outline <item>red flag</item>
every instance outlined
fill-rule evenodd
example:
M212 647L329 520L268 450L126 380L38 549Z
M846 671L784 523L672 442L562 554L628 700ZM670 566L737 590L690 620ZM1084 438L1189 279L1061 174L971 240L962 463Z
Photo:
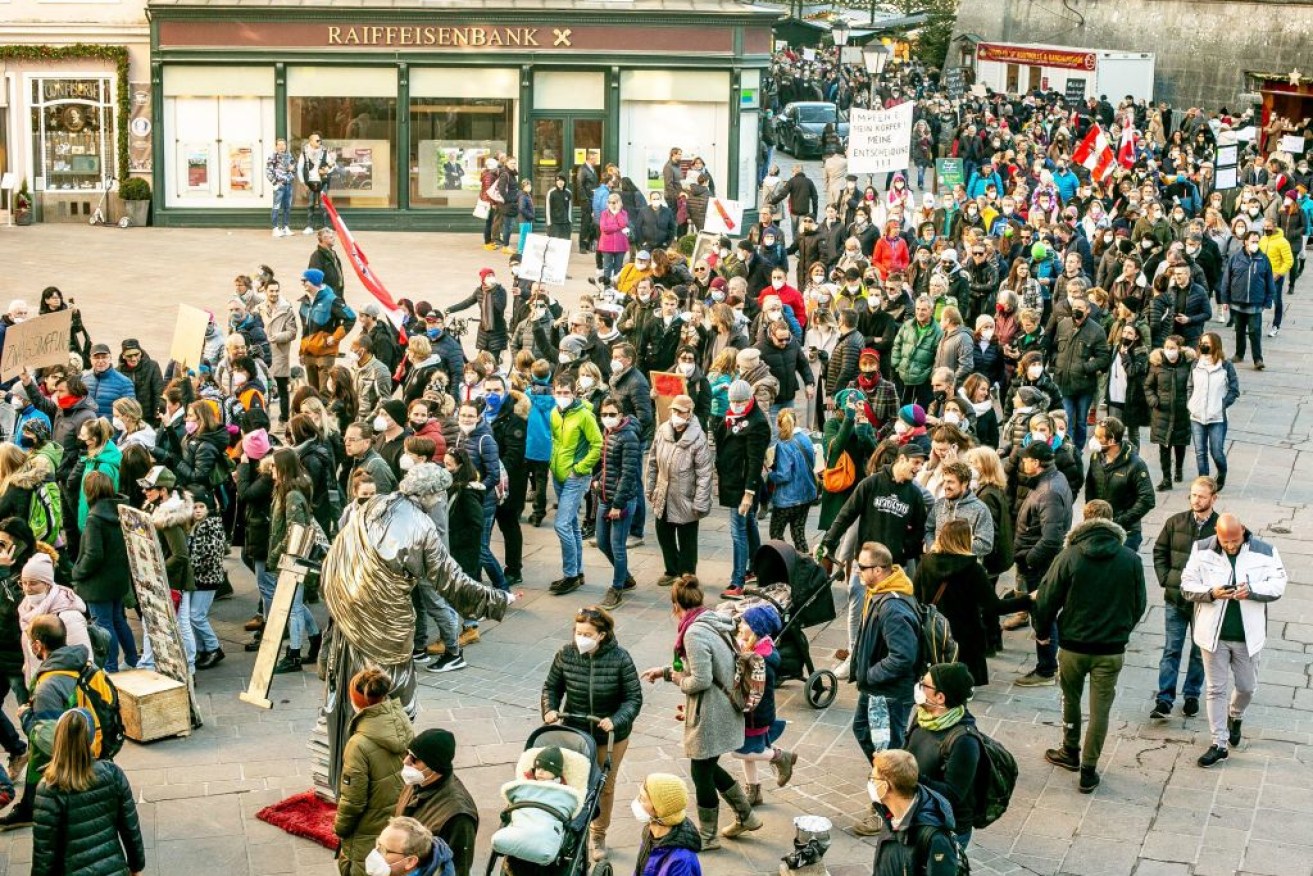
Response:
M1128 118L1127 122L1123 127L1117 157L1120 164L1128 168L1133 167L1135 163L1135 149L1136 133Z
M1072 160L1088 168L1096 181L1101 181L1111 172L1114 161L1114 156L1110 145L1100 126L1095 123L1072 154Z
M334 206L329 195L324 195L321 202L352 265L360 281L382 306L387 313L389 319L397 329L402 343L408 341L404 328L406 313L399 307L370 266L367 258Z

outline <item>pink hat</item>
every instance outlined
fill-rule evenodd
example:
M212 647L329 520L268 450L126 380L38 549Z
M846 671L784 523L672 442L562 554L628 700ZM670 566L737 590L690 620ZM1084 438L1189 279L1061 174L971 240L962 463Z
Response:
M37 551L27 562L23 567L21 575L22 579L38 581L53 586L55 582L53 565L49 555Z
M266 456L271 450L271 443L267 431L262 428L243 435L242 442L242 448L247 457L252 460L259 460Z

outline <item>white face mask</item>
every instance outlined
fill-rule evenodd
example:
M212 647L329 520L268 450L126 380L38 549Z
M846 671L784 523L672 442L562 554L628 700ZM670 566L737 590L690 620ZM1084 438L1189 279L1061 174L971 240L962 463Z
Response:
M961 422L961 415L954 411L949 411L944 414L944 421L950 424L956 425Z
M383 432L387 430L389 422L386 418L380 415L375 417L372 423L373 427L376 432Z
M474 424L459 424L458 428L461 433L468 435L474 431L478 423Z
M696 368L696 363L682 363L678 366L680 373L686 376L692 376Z
M365 860L365 869L367 876L391 876L392 870L381 852L376 849L370 851Z
M244 385L247 381L247 376L242 373L233 374L232 381L234 388L238 388Z
M646 824L652 822L652 817L641 804L640 800L636 798L631 801L631 810L636 820L642 824Z
M894 428L895 432L900 435L905 433L911 428L908 424L901 420L895 421Z
M687 425L688 421L687 417L672 414L669 419L672 425L676 429L681 429Z
M403 454L398 461L399 468L403 471L409 471L415 466L415 460L410 455Z
M113 428L117 431L125 431L126 427L124 422L121 418L115 417L112 421Z
M1253 243L1246 246L1249 253L1253 254L1258 252L1260 248L1257 243Z
M422 783L425 779L425 773L421 770L408 764L404 764L401 771L401 777L406 785L416 786Z
M781 289L784 285L784 280L780 279L773 279L771 284L773 288L777 289Z
M1168 349L1164 348L1163 352L1168 361L1174 362L1178 360L1180 354L1179 349Z
M622 360L614 359L611 362L611 371L613 375L621 373L626 368L625 364Z
M597 648L599 644L598 640L587 636L575 635L575 641L576 647L581 654L586 654L590 653Z
M1031 365L1027 371L1027 375L1030 380L1038 380L1041 376L1043 372L1043 369L1041 365Z
M914 686L914 700L917 706L925 706L927 703L927 698L923 687L920 683Z
M595 385L595 378L586 375L579 378L579 386L584 390L589 390Z
M729 409L733 414L741 414L746 410L748 403L746 402L730 402Z
M873 780L868 780L867 787L868 795L872 802L876 803L881 802L881 795L878 789L877 783ZM369 876L373 876L373 874L369 874Z
M616 416L605 416L601 418L604 427L608 429L613 429L620 423L620 418Z
M981 341L988 342L992 340L994 336L994 329L986 329L981 332Z
M573 403L573 398L562 396L555 396L555 402L558 408L563 411Z

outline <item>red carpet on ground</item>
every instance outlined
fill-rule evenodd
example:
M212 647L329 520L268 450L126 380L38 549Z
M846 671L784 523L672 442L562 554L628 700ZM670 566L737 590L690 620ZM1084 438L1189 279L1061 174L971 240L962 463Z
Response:
M309 839L331 850L338 850L341 840L332 832L337 807L317 797L314 791L306 791L266 807L256 814L257 819L266 822L291 834Z

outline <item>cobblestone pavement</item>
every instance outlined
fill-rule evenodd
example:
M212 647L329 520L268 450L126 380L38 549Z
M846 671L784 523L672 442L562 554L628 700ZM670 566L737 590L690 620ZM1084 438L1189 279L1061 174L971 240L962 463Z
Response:
M1280 547L1292 580L1284 599L1272 605L1259 689L1245 723L1246 741L1223 766L1204 772L1193 761L1207 745L1204 717L1148 723L1162 638L1162 598L1149 570L1151 610L1130 642L1103 764L1103 784L1092 796L1077 794L1073 775L1044 764L1040 752L1059 741L1058 692L1010 685L1034 654L1028 635L1013 633L971 705L983 728L1007 744L1022 765L1020 781L1009 814L972 840L975 873L1104 874L1307 874L1313 871L1313 836L1306 828L1313 801L1313 690L1309 672L1313 625L1310 518L1313 490L1306 316L1312 311L1305 292L1290 299L1285 333L1271 341L1265 374L1241 367L1243 393L1230 422L1230 480L1220 504ZM188 738L127 746L119 757L139 794L151 876L185 871L191 876L336 872L329 852L254 820L257 809L310 786L307 741L320 695L314 675L277 676L268 713L236 700L253 662L241 647L254 600L252 577L233 560L237 597L215 604L216 626L230 657L221 667L201 674L197 685L206 725ZM167 352L177 301L221 310L234 273L267 262L283 277L288 292L312 248L307 239L275 240L253 231L39 227L0 230L1 297L35 300L41 287L56 283L77 299L95 341L135 336L157 358ZM537 717L538 688L553 653L566 639L574 609L600 597L610 569L596 549L586 551L587 588L563 600L544 593L559 564L556 540L546 524L527 533L528 599L501 624L485 624L482 642L467 651L470 669L445 676L423 675L421 727L446 726L459 735L458 771L482 806L484 841L497 822L498 792ZM792 816L814 812L832 817L838 829L827 862L833 876L869 873L873 848L846 831L865 804L865 768L848 728L856 694L846 685L835 705L823 713L808 708L795 681L781 691L780 712L791 724L781 743L801 754L794 781L787 789L766 791L766 829L704 857L704 871L715 876L773 872L789 847ZM373 267L396 294L445 304L472 287L479 266L504 266L504 256L485 253L472 235L363 234ZM639 833L624 809L643 774L654 769L685 771L671 688L651 688L622 771L612 843L618 871L629 873ZM665 594L651 583L661 571L654 539L631 554L639 587L618 611L619 638L642 668L667 659L673 630ZM730 551L724 516L719 513L703 526L701 572L714 588L727 579ZM29 831L0 835L0 871L25 874L32 850ZM813 630L813 654L823 664L843 642L839 628ZM1147 519L1151 536L1167 514L1186 507L1186 489L1177 487ZM576 297L590 264L576 256L566 302ZM353 277L347 295L358 307L366 301Z

